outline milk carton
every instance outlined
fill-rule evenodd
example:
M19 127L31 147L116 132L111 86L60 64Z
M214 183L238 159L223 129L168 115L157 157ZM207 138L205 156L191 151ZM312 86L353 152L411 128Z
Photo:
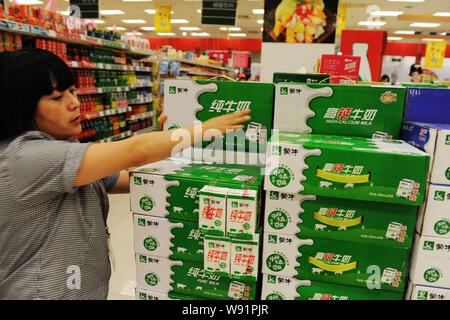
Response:
M398 139L400 135L406 93L406 89L397 87L349 85L311 84L287 83L277 83L275 93L275 110L274 127L282 131L345 136L355 136L372 138L374 134L382 134L390 139Z
M295 236L268 233L264 235L262 273L270 274L299 279L362 287L377 290L386 290L400 292L404 291L410 251L408 249L376 246L355 242L349 242L324 239L300 239Z
M137 286L141 289L160 293L181 295L198 299L233 300L256 300L256 283L243 281L234 281L227 277L223 277L216 274L209 273L203 268L203 264L187 261L175 261L165 258L142 255L136 254L136 268Z
M260 243L260 239L258 235L254 240L249 240L231 239L231 256L230 263L231 265L230 270L231 278L237 280L241 280L252 281L256 282L258 279L259 265Z
M430 184L428 190L427 198L425 204L421 207L417 227L417 232L424 236L443 238L450 239L450 186Z
M185 221L135 214L134 219L135 252L140 254L156 256L178 260L186 260L198 262L203 262L204 256L204 233L198 227L196 223Z
M230 240L229 238L206 235L204 242L204 268L207 272L223 276L230 277L230 263L231 251Z
M450 164L447 162L450 157L450 124L427 124L421 123L405 122L402 131L402 139L409 143L426 152L430 155L431 159L430 164L430 172L429 181L434 184L450 184Z
M403 248L411 248L413 240L418 208L414 206L408 206L393 204L381 204L373 202L300 195L269 190L266 194L264 221L264 232L295 235L301 238L322 238L349 241L362 242L375 245L382 245Z
M244 189L260 191L263 177L260 167L244 165L214 164L197 163L181 160L169 159L135 169L131 174L130 181L130 193L131 209L133 213L193 222L198 224L200 207L199 198L199 191L206 186L211 186L235 189Z
M258 194L255 190L237 189L230 189L227 196L227 236L231 238L249 239L253 239L254 235L259 223L259 217L258 213L259 209L258 204Z
M420 206L424 201L429 164L429 155L402 141L373 140L361 138L317 135L281 132L272 137L268 150L268 162L266 169L265 190L328 197Z
M188 297L190 296L184 296L180 294L172 293L163 293L152 291L145 290L140 288L136 288L135 292L136 296L135 295L136 300L150 300L154 301L173 300L194 300L199 298Z
M227 211L226 207L227 203L227 195L230 189L211 186L204 186L199 193L199 210L200 214L199 219L199 229L200 229L209 235L224 236L226 235Z
M439 288L435 287L427 286L416 285L410 282L406 296L407 301L408 300L450 300L450 289Z
M214 145L217 150L233 150L257 152L265 152L267 140L270 136L273 125L273 109L274 85L270 83L244 82L175 80L165 80L164 111L167 116L167 120L164 125L164 130L169 130L202 122L214 117L248 109L251 109L251 121L244 123L245 129L228 134L223 138L218 138L212 143L207 141L202 147Z
M278 83L288 82L305 83L328 83L329 81L330 75L328 74L314 73L279 73L275 72L273 76L273 81L275 84Z
M412 255L410 275L411 280L415 285L434 286L444 288L450 288L450 272L449 268L450 262L450 239L436 238L416 235L414 247Z
M366 288L354 287L307 280L301 280L276 275L264 274L263 277L261 300L328 300L332 301L341 300L403 300L403 293L394 292L382 290L370 290Z

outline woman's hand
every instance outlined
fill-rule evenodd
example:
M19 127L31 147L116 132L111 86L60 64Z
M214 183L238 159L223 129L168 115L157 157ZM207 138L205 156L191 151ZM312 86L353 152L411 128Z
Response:
M163 129L164 124L167 120L167 115L163 113L162 112L157 120L157 123L159 131L162 131Z
M234 131L239 129L243 129L244 127L243 123L251 120L251 117L249 115L252 111L248 109L248 110L241 111L229 114L216 117L203 122L203 131L205 132L209 129L214 129L219 130L224 135L228 130L232 130Z

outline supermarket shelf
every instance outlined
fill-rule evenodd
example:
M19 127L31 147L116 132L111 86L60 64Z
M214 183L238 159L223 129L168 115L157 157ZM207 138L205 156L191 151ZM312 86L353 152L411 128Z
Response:
M130 91L130 87L126 86L124 87L108 87L96 88L78 89L77 94L80 95L89 95L107 93L122 92L126 91L124 92Z
M141 67L126 65L111 64L103 63L80 62L74 61L70 61L67 63L70 67L74 68L87 69L106 70L121 71L132 71L145 72L152 73L151 68L147 67Z
M146 83L140 83L133 85L130 86L131 89L146 88L151 87L153 86L153 82L148 82Z
M180 68L180 72L185 72L191 75L204 76L208 76L212 77L216 76L220 76L220 74L214 73L199 72L191 71L188 69Z
M151 99L146 100L142 101L136 100L130 100L129 99L128 104L131 105L146 104L154 102L153 101L153 97L151 97Z
M89 113L82 115L82 120L90 120L103 117L120 114L125 113L132 111L132 108L129 106L126 107L118 108L107 110L97 112Z
M126 50L126 53L143 56L149 56L153 55L153 51L131 48L127 43L96 38L83 35L65 34L59 34L52 30L49 30L41 27L0 19L0 31L6 32L10 32L23 35L44 38L58 41L69 44L73 44L89 46L95 45L96 46L115 49Z
M120 134L116 135L103 139L98 140L97 142L109 142L118 141L124 139L125 139L132 136L133 134L134 133L130 130L127 131Z
M230 68L226 68L213 65L200 63L194 62L189 60L181 59L176 59L173 61L177 61L181 63L184 63L197 66L205 67L213 69L216 69L230 72L234 70Z
M143 129L133 132L133 134L131 135L135 136L140 134L149 133L157 130L157 129L153 127L149 127L144 129Z
M153 117L155 114L155 112L151 111L152 112L147 112L133 115L128 118L127 117L127 121L133 121L140 120Z

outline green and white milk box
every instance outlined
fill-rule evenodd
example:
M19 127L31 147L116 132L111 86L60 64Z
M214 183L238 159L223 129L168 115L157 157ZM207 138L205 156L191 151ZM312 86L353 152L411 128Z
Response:
M276 83L274 128L285 131L331 135L367 137L372 138L379 137L399 139L403 119L406 89L398 87L349 85Z
M288 193L297 193L327 197L402 204L419 206L424 202L429 164L429 155L422 151L400 140L389 140L374 139L283 132L273 135L269 144L267 157L265 187L266 191L276 191Z
M450 289L440 288L430 286L426 286L416 285L411 282L410 281L406 297L407 300L436 300L440 301L445 300L450 300Z
M197 262L203 262L204 256L204 233L198 227L196 223L186 221L169 219L165 218L134 214L134 228L135 250L136 253L169 258L175 260L187 260Z
M204 186L199 192L199 210L200 214L199 219L199 228L208 235L225 236L226 234L227 213L226 209L227 203L227 195L230 189L211 186Z
M135 296L136 300L149 300L154 301L175 300L194 300L197 298L182 295L174 293L163 293L152 291L145 290L140 288L136 288L135 292Z
M408 249L383 246L376 246L358 242L351 242L317 238L313 239L300 239L295 236L265 233L264 237L263 252L263 262L262 273L270 274L299 279L361 287L372 289L404 292L410 252Z
M244 189L230 189L227 195L227 237L243 239L253 239L255 235L256 230L259 225L259 218L258 193L256 190Z
M428 188L428 192L425 204L419 209L419 218L417 224L417 232L424 236L444 238L450 239L450 186L430 184Z
M164 125L164 130L169 130L186 126L190 126L217 116L251 109L251 120L244 124L244 129L215 140L212 144L218 149L258 152L265 152L267 140L270 136L273 125L274 84L270 83L248 82L214 81L172 80L165 80L164 111L167 116L167 120Z
M381 290L370 290L366 288L354 287L327 283L307 280L300 280L293 278L267 274L263 274L261 300L320 300L324 301L361 300L403 300L403 293Z
M255 239L251 240L231 239L231 248L230 271L231 278L236 280L240 280L251 281L256 282L258 279L259 269L260 241L260 235L255 235Z
M189 261L175 261L165 258L136 254L136 267L137 287L145 290L169 294L174 294L203 299L228 300L255 300L257 284L253 282L239 281L234 281L230 278L207 272L203 267L203 263L197 263Z
M264 232L295 235L301 238L322 238L349 241L361 242L369 244L390 246L401 248L411 248L413 243L418 207L386 203L381 206L378 202L359 201L353 200L300 195L275 191L268 191L266 195L264 222Z
M130 178L130 195L131 209L133 213L194 222L198 224L200 212L199 191L206 186L211 186L235 189L248 189L260 192L263 178L263 174L260 167L244 165L194 163L183 160L168 159L156 163L144 166L133 171Z
M444 288L450 288L450 239L422 236L416 235L414 247L412 255L410 275L411 280L415 285L434 286Z
M229 277L230 275L231 244L231 239L224 237L220 237L216 236L206 235L204 241L204 269L209 273L213 273L222 276Z

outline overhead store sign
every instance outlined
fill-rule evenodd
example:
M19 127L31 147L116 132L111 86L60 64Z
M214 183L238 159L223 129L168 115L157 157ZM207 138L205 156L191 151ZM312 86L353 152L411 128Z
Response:
M303 43L334 43L335 41L337 14L339 0L298 0L294 1L278 0L265 0L264 26L263 35L263 42Z
M235 25L236 23L237 0L203 0L202 15L202 24L225 25Z
M99 0L70 0L70 15L72 16L74 11L75 12L79 12L75 8L75 7L79 7L79 11L81 15L80 18L87 19L95 19L99 18Z
M445 41L429 41L427 43L425 61L425 68L441 68L443 67L446 50L447 46L447 42Z
M171 24L171 12L172 8L171 4L157 4L156 6L155 19L155 32L170 32L172 31Z

